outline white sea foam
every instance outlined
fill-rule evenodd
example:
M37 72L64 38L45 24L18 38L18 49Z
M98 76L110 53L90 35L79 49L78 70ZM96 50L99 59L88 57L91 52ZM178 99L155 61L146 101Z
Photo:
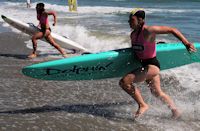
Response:
M90 30L89 30L82 25L80 25L74 26L69 24L61 25L59 22L56 27L51 27L53 31L54 32L64 36L66 36L75 41L79 43L90 50L94 52L109 50L126 47L130 46L129 45L128 43L123 43L124 39L123 38L109 39L101 39L93 35L90 35ZM36 25L39 23L36 19L36 15L34 3L33 4L31 8L32 9L27 9L23 4L19 3L14 4L9 2L0 9L0 12L4 12L4 13L0 13L8 17L10 17L21 20L21 21L29 23L30 22L35 24ZM86 17L90 18L91 14L100 13L109 13L116 12L123 9L124 8L105 7L104 11L100 11L100 9L102 10L102 7L80 7L78 12L83 13L88 15L84 16L77 16L80 17ZM46 4L46 8L49 10L55 10L59 12L68 12L68 11L65 6L58 5L54 5ZM9 27L13 31L17 33L21 32L12 27L8 26L8 24L4 22L3 26ZM73 19L78 15L71 15L66 17L68 18L72 17ZM49 50L49 47L44 48L40 49L40 47L37 49L45 51L43 50L45 49ZM9 7L9 11L5 12L4 11ZM50 18L50 23L52 23L51 19ZM119 10L117 11L116 10L117 8ZM59 19L59 15L58 13L58 17ZM1 21L3 21L2 18ZM63 16L62 14L61 17Z
M120 48L128 47L130 46L130 42L126 40L126 36L129 36L128 32L125 34L122 30L115 28L114 29L109 31L109 33L114 34L120 33L118 34L124 34L124 38L115 36L117 37L116 38L110 39L103 37L98 37L91 33L91 30L86 27L79 22L80 24L73 25L67 23L59 22L59 19L73 19L78 19L85 18L90 19L91 17L100 16L103 14L124 14L128 13L131 9L132 8L116 7L94 6L80 6L78 9L78 14L74 13L69 13L68 8L67 6L46 3L46 9L50 10L54 10L59 13L58 14L58 23L55 27L51 26L53 32L57 33L61 35L66 36L82 45L83 46L94 52L96 52L115 49ZM36 18L36 14L35 7L36 3L32 3L31 9L27 9L25 4L21 3L4 2L0 7L0 11L3 15L21 20L28 23L33 23L37 26L38 22ZM162 12L173 12L180 13L186 11L190 11L192 10L170 9L164 9L146 8L147 12L147 13ZM170 42L170 39L160 38L159 39L158 41L161 41ZM12 31L19 33L21 33L19 31L14 28L11 27ZM111 21L105 20L105 24L106 22L112 25ZM8 27L8 24L4 23L3 26ZM52 17L49 22L52 23ZM98 24L102 26L101 23L96 22ZM1 20L0 18L0 22L3 22L2 18ZM114 20L113 23L115 25L117 21L114 23ZM94 23L95 23L95 21L90 21ZM198 11L194 9L193 11ZM128 24L127 26L127 31L128 29ZM118 23L119 25L120 27L120 23Z

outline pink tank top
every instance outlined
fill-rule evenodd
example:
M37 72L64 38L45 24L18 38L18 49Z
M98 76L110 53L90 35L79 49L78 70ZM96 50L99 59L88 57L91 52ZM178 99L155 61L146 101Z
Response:
M139 35L138 34L138 38L136 37L135 39L131 37L131 40L133 48L135 51L136 56L140 59L145 60L145 59L154 58L156 55L156 43L154 42L149 42L144 39L144 25Z
M46 17L41 15L37 15L37 19L39 20L40 24L40 25L44 25L48 24L48 17L46 15Z

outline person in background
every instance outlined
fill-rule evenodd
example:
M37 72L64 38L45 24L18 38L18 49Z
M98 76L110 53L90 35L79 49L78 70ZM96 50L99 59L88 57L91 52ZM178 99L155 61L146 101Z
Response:
M139 68L132 71L127 74L121 79L119 83L123 90L127 92L137 103L138 105L138 109L134 116L136 118L140 116L146 112L149 108L148 104L144 101L139 89L136 85L136 83L146 81L152 94L167 104L172 113L172 118L178 118L181 114L179 110L175 105L172 99L161 89L160 82L160 75L159 77L160 70L160 66L159 61L156 57L156 44L155 40L157 34L172 34L181 41L185 46L188 51L190 51L195 52L196 50L192 43L189 42L178 29L166 26L149 26L145 24L145 11L142 9L136 9L132 11L131 12L129 16L129 24L132 31L130 35L133 50L138 61L143 65Z
M75 11L76 13L77 9L77 0L68 0L69 11Z
M31 0L27 0L26 4L27 2L27 8L30 8L31 6Z
M37 49L37 40L43 38L43 37L54 47L61 53L63 57L67 57L66 53L64 51L54 40L51 35L51 31L50 26L48 20L48 16L51 15L53 16L54 20L53 26L55 26L57 19L56 20L56 15L54 11L50 11L46 12L44 7L45 7L44 3L38 3L36 6L37 16L37 20L38 18L39 23L38 27L40 28L40 32L35 33L32 37L33 48L33 52L27 57L32 58L37 57L36 51Z

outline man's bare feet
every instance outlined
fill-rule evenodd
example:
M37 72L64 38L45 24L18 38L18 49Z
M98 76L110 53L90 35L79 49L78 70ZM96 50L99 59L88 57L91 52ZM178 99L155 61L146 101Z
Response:
M35 54L31 54L27 57L30 58L34 58L38 56Z
M177 119L180 118L181 114L181 112L177 109L172 109L172 117L173 119Z
M135 112L135 116L133 117L138 118L144 114L149 108L150 107L146 104L147 105L140 106L136 113Z

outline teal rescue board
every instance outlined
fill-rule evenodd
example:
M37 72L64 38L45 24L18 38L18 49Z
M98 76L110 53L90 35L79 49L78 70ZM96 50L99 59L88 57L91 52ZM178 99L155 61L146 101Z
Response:
M31 65L23 68L22 71L24 75L34 78L46 80L61 80L65 81L72 80L90 80L110 78L121 77L137 68L142 65L134 58L134 53L131 47L125 49L121 49L104 52L93 54L85 54L85 55L68 58L50 61ZM167 43L163 44L156 44L157 52L157 57L160 62L161 70L163 70L181 66L183 65L190 64L196 62L200 62L200 43L194 43L194 45L197 49L197 52L193 53L188 52L185 47L182 43Z

